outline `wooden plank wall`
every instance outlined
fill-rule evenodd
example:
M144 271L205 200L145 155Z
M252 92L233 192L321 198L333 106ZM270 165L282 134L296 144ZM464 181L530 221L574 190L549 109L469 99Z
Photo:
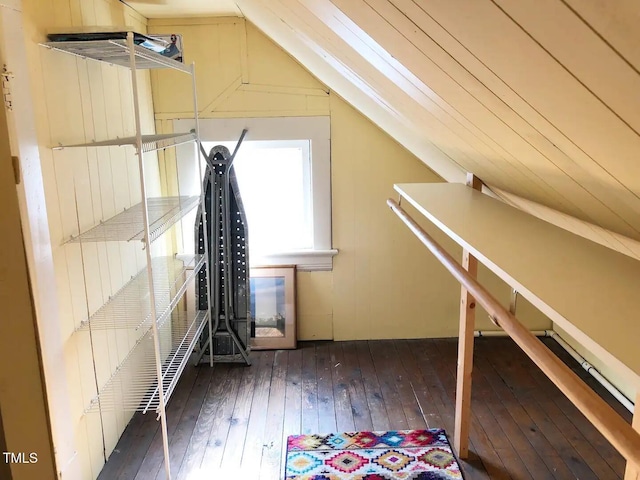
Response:
M147 264L140 243L127 244L120 242L72 244L62 244L70 237L140 201L138 162L132 148L68 149L54 151L49 147L62 143L76 143L135 135L130 72L126 69L77 58L39 46L49 30L83 26L131 25L139 32L146 32L146 20L116 0L29 0L24 2L25 24L39 147L56 279L55 289L58 295L65 365L69 386L69 395L77 455L74 461L81 464L82 478L96 478L132 415L120 408L101 414L83 412L96 394L96 385L104 385L137 340L137 335L126 331L93 333L93 340L87 332L74 333L75 328ZM149 73L138 73L141 97L143 130L147 133L155 132ZM161 193L157 157L145 156L149 196L157 196Z

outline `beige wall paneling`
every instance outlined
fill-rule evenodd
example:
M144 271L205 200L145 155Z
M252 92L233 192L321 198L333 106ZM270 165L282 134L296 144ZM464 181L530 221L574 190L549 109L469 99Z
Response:
M30 63L45 195L48 212L64 345L65 370L69 379L68 397L71 404L75 445L80 472L76 478L96 478L104 463L104 449L109 456L132 413L117 408L111 412L85 414L84 410L96 394L96 383L103 385L136 342L137 334L125 331L94 331L92 342L87 332L72 331L147 263L139 242L127 244L121 242L62 244L69 236L105 220L140 200L137 159L131 148L75 149L52 151L49 147L59 142L74 143L134 134L134 127L130 76L127 70L51 51L38 46L48 28L85 25L133 25L137 31L146 31L144 19L116 0L70 1L26 1ZM142 128L151 133L155 130L149 73L138 73L142 103ZM152 196L160 195L158 159L150 155L145 160L149 176L147 185ZM95 374L93 368L94 354L97 360Z
M57 334L56 329L48 326L37 316L44 307L55 305L55 300L43 288L43 280L52 280L52 263L50 253L40 241L46 239L46 234L39 235L45 221L40 210L27 215L27 207L42 207L43 201L40 170L37 165L37 153L34 147L33 112L28 90L28 66L25 60L25 44L22 37L23 19L20 2L4 2L0 7L0 61L13 76L7 79L11 90L12 110L6 110L4 103L0 109L0 197L3 207L0 213L0 262L3 272L0 278L0 299L4 308L0 325L0 363L4 367L0 375L0 404L2 420L2 450L15 453L22 452L38 454L38 464L4 464L0 475L11 474L14 480L28 480L32 478L55 478L58 467L69 460L73 453L68 437L68 431L52 433L49 420L58 425L68 419L68 404L60 405L61 392L43 381L42 374L44 369L50 372L53 361L61 357L47 343L41 355L38 332ZM18 156L21 181L20 185L15 185L12 155ZM56 377L64 388L66 380L62 371ZM58 405L62 408L50 413L48 405ZM35 266L43 267L37 274L28 270ZM59 446L58 454L53 453L52 440ZM26 125L28 129L17 136L17 129ZM24 246L24 237L34 240L29 246Z
M297 332L298 340L333 340L333 289L332 285L333 277L332 272L304 272L300 271L296 273L297 293L297 311L298 327Z
M159 34L175 33L183 35L184 51L184 59L186 63L196 61L198 104L201 111L206 117L207 108L217 97L228 89L238 85L242 75L240 51L240 36L243 32L244 19L233 19L233 22L211 19L211 23L205 24L188 19L170 20L150 20L149 32ZM191 80L175 72L162 72L162 76L152 71L155 113L171 113L171 118L189 118L193 116L191 112L193 103L190 84Z
M401 229L393 228L393 219L384 206L384 200L390 194L388 180L396 178L420 178L424 181L441 181L438 177L422 165L414 157L384 134L337 96L332 96L332 154L333 246L341 252L334 258L333 281L333 331L335 340L455 335L457 306L455 282L450 281L418 244Z
M407 232L393 227L393 218L376 207L389 196L388 180L397 178L424 179L429 182L441 181L431 171L423 169L415 157L387 137L338 97L332 96L332 159L333 224L334 246L341 252L334 258L334 339L371 338L405 338L425 336L440 337L457 336L458 289L456 284L427 252ZM505 304L509 302L510 288L481 265L479 273L480 282ZM532 329L550 328L551 321L523 301L521 305L523 323ZM423 226L454 255L460 256L459 248L425 220ZM476 326L480 329L496 329L481 307L477 314Z

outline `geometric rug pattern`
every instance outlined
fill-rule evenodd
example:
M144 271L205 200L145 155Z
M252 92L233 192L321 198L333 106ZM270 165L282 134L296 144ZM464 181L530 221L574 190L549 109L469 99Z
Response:
M351 432L322 435L314 434L288 436L285 472L285 480L430 480L463 479L461 471L443 429L430 429L428 430L404 430L380 432Z

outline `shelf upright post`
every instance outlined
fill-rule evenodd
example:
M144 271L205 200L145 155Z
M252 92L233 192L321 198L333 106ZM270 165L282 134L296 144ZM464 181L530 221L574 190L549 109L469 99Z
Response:
M191 66L192 86L194 113L196 140L196 160L198 168L200 191L200 201L202 216L204 242L205 268L207 273L206 277L207 293L207 302L209 311L208 320L208 327L210 358L210 367L213 367L214 360L213 357L213 338L211 312L212 306L212 296L210 280L209 250L208 227L208 223L205 206L205 189L202 187L203 183L202 163L200 157L199 109L198 108L196 79L195 74L195 62L192 62Z
M168 437L166 419L165 400L162 370L162 363L159 340L152 266L150 229L145 181L142 136L138 92L134 37L133 32L128 32L127 37L130 59L130 69L131 73L136 133L136 147L139 165L144 231L144 241L146 254L151 318L155 356L156 370L158 382L159 404L159 413L161 424L164 452L164 461L167 479L171 479Z

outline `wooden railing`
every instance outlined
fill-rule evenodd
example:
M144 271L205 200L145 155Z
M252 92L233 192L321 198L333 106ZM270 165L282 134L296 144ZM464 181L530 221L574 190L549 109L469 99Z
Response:
M464 268L415 222L399 204L392 199L388 199L387 204L418 238L482 307L488 312L494 323L503 329L603 435L620 453L627 461L636 466L640 466L640 435L600 397L560 360L506 309ZM456 436L468 431L469 416L456 419ZM467 438L457 438L456 445L461 445L466 452ZM464 374L470 378L470 364ZM459 381L456 396L461 396ZM460 411L456 408L456 417L461 417ZM467 307L474 308L475 304Z

